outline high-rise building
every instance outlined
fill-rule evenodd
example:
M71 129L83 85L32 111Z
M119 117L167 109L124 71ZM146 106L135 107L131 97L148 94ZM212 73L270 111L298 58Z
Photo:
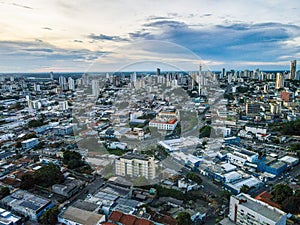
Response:
M99 90L100 92L99 87L99 80L92 80L92 95L96 97L100 96L99 95Z
M230 197L229 215L229 219L235 224L240 225L260 225L264 224L273 225L285 225L287 217L286 213L280 210L261 201L255 199L246 194L242 193L238 195Z
M139 177L143 176L147 179L154 179L156 176L156 169L155 164L154 157L149 157L144 155L140 155L132 153L129 153L115 160L115 169L116 175L122 176Z
M160 75L160 68L157 68L156 75Z
M61 88L65 88L64 87L67 82L66 77L62 76L60 76L59 79L59 84Z
M249 116L254 116L258 114L259 114L260 110L260 104L255 102L247 102L246 105L246 115Z
M73 80L70 76L68 79L68 86L69 90L75 91L75 83L74 78Z
M292 60L290 66L290 70L289 79L294 80L296 77L296 60Z
M35 92L39 92L41 89L40 90L40 85L35 83L34 84L34 90Z
M223 79L226 75L226 71L225 68L222 68L222 77Z
M50 79L53 80L53 72L50 72Z
M68 102L66 101L60 101L59 104L59 109L65 111L63 110L68 110L69 106L68 108Z
M284 84L284 79L282 74L281 73L277 73L276 75L275 88L278 89L282 88Z
M281 112L281 105L277 103L270 103L270 112L273 114L280 114Z
M130 75L130 81L134 83L137 79L137 75L135 71L134 73Z

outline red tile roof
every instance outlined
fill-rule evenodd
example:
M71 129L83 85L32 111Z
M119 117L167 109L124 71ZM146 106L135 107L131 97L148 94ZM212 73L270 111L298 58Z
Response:
M113 211L109 217L109 221L110 220L114 222L120 222L120 220L123 215L123 213L118 211Z
M125 225L154 225L154 223L149 220L141 218L137 218L136 216L132 215L123 214L122 212L117 211L113 211L111 215L109 216L109 220L113 222L117 222L122 224ZM106 224L104 225L108 225L110 224Z
M137 219L134 224L135 225L154 225L154 223L148 220L144 219Z
M136 220L138 219L134 216L132 215L125 215L124 213L120 221L120 222L125 225L134 225Z

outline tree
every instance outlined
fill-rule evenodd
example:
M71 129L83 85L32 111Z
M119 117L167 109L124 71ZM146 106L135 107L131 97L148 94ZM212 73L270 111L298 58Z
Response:
M32 120L28 122L28 127L31 128L39 127L43 125L43 120Z
M291 196L289 197L284 200L283 199L282 206L284 211L288 213L297 214L299 214L300 212L300 197L295 196Z
M191 217L189 213L187 212L180 212L177 217L176 220L178 225L191 225L192 223Z
M20 188L26 190L33 188L33 187L35 183L34 177L33 174L27 173L25 173L21 178Z
M246 194L248 193L250 189L249 186L245 185L243 185L240 190L240 192L242 192Z
M274 187L273 194L272 192L274 201L278 202L280 204L287 198L293 195L293 190L288 185L284 184L278 184Z
M40 224L47 225L56 225L58 221L58 218L59 210L57 206L56 206L52 208L47 210L48 211L44 212L42 216L40 217L39 222Z
M65 180L64 179L63 175L58 166L54 165L55 164L51 163L50 164L41 168L34 173L35 182L36 184L44 187L48 187L53 185L54 184L61 183Z
M202 126L204 127L200 128L199 133L199 138L208 137L210 137L212 127L211 129L211 126L205 125L207 126Z
M66 164L69 169L75 169L80 167L84 165L85 165L85 163L82 159L82 158L81 154L75 151L71 151L67 150L63 153L63 163Z
M200 176L199 176L194 172L189 172L188 174L187 172L186 178L191 180L197 183L197 184L201 184L202 182L202 180Z
M10 191L8 187L1 187L0 190L0 199L1 199L9 195L10 193Z

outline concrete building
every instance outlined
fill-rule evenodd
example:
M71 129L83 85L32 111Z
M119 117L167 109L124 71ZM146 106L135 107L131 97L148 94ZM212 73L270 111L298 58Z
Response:
M296 60L292 60L290 66L290 70L289 79L294 80L296 77Z
M21 142L22 148L28 150L26 149L30 149L39 144L39 142L38 138L32 138Z
M129 153L115 160L115 169L116 175L124 176L137 177L143 176L147 179L154 179L156 176L156 168L154 160L154 157L149 157L132 153Z
M165 120L154 119L150 121L149 125L150 127L154 127L160 130L168 130L166 131L174 130L176 127L178 123L177 119Z
M23 190L18 190L15 192L1 200L1 203L5 206L20 214L24 216L28 216L31 220L37 221L47 209L49 209L53 207L53 205L51 201Z
M22 224L22 218L18 216L13 214L9 211L6 210L2 208L0 208L0 224L3 225L17 225Z
M76 193L77 193L81 185L83 185L83 182L79 180L73 179L75 180L69 180L67 181L63 184L56 184L52 185L52 192L66 197L68 198L72 196Z
M281 174L286 170L287 166L287 164L283 162L285 161L280 161L275 158L273 158L268 156L262 159L258 160L257 167L258 171L262 172L266 172L277 176Z
M68 107L68 102L66 101L60 101L59 104L59 109L65 111L63 110L68 110L69 106Z
M286 213L280 210L265 203L252 198L246 194L242 193L236 196L231 196L230 200L229 213L229 218L234 224L243 225L263 225L261 224L270 225L286 225Z
M72 206L70 206L58 216L58 222L63 224L70 225L99 225L103 222L105 222L105 216L101 214L95 213L97 212L92 212L74 207Z
M75 91L75 83L74 78L73 80L70 76L68 79L68 86L69 90Z
M284 78L282 74L281 73L277 73L276 75L275 88L275 89L279 89L283 87L284 85Z
M247 102L246 105L246 115L249 116L256 116L261 111L260 108L260 104L255 102Z

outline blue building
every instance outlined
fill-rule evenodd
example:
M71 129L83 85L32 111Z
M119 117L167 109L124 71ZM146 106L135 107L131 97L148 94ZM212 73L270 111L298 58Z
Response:
M257 167L258 171L262 172L266 172L277 176L281 174L286 170L287 166L287 164L274 158L270 157L264 157L263 159L259 159L257 165Z

